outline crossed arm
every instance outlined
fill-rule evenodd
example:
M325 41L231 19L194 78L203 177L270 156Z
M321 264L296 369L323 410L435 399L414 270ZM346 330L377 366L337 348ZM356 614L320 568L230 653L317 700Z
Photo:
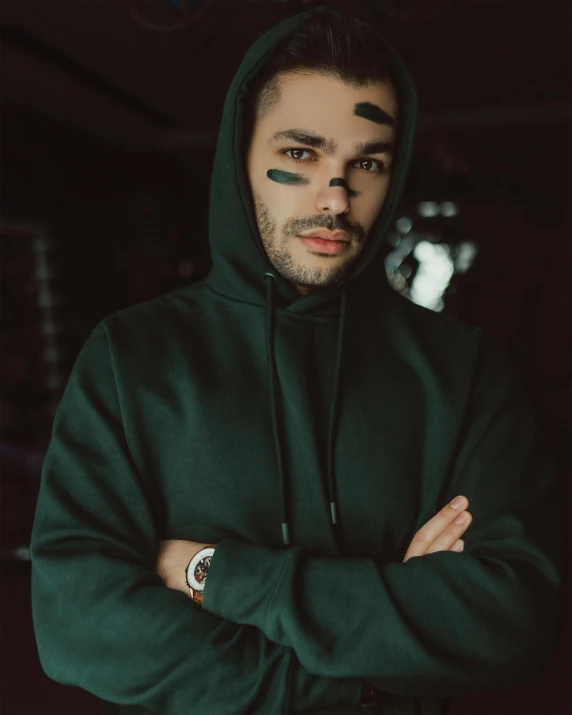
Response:
M384 691L408 697L450 697L519 685L534 677L555 645L561 577L558 567L560 526L546 517L553 486L549 464L534 460L523 474L523 488L509 491L507 483L497 481L496 502L485 503L482 489L479 493L482 517L468 552L460 560L447 553L472 522L456 525L457 512L447 505L416 533L402 562L380 565L367 558L329 558L310 555L297 546L284 552L225 538L216 546L203 597L203 610L238 624L254 626L275 643L292 648L304 668L312 674L335 678L361 678ZM163 571L167 584L187 592L183 577L178 578L200 545L184 542L164 551L179 554L172 562L173 580L169 581L169 569Z
M459 496L462 501L458 503L454 500L443 508L416 533L412 540L403 560L405 563L409 558L416 557L440 551L462 551L464 543L461 538L469 526L472 520L472 515L465 511L469 503L467 497ZM189 594L189 588L186 583L185 570L193 556L201 549L209 545L187 540L161 540L156 566L156 571L163 581L166 587ZM465 517L463 523L456 523L456 519L461 515ZM232 584L228 584L228 588L232 589ZM214 559L216 555L216 544L215 549ZM452 548L457 546L461 548Z

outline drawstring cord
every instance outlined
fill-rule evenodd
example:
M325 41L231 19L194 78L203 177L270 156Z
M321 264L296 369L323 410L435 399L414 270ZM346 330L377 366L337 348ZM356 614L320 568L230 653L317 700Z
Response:
M340 316L339 315L337 349L334 382L334 387L330 412L330 417L328 439L328 456L327 463L328 485L328 493L330 500L330 504L331 520L333 525L337 525L337 501L335 497L334 454L335 439L334 438L338 404L339 400L339 382L341 370L343 340L345 325L347 298L346 286L344 283L342 289Z
M273 297L273 282L275 278L274 274L267 272L263 276L267 288L266 299L266 346L269 374L271 405L271 415L277 464L280 479L281 499L281 518L282 540L285 545L290 545L290 533L287 515L287 499L283 457L278 420L277 372L276 367L273 336L273 316L274 312ZM346 284L342 284L341 306L339 319L333 394L330 412L328 439L327 472L328 480L327 486L331 521L333 526L337 526L337 502L335 496L334 454L335 442L334 438L339 400L339 387L342 362L342 352L347 302Z
M279 435L277 409L277 402L276 369L273 339L273 293L272 288L275 277L271 272L263 275L267 287L266 314L266 338L267 360L269 371L271 406L271 415L277 464L279 473L281 494L281 516L282 540L285 545L290 545L289 524L287 520L286 497L286 487L284 478L283 455Z

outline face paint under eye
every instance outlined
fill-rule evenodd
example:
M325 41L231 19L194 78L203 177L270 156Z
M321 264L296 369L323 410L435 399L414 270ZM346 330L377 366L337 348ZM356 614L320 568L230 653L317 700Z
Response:
M299 174L289 172L277 169L271 169L267 171L267 177L276 182L289 185L306 185L310 183L308 179Z
M351 198L360 195L360 192L357 192L351 189L350 188L344 178L335 178L330 181L329 186L340 186L344 187L347 191L349 197Z
M268 178L279 183L290 185L306 185L310 183L309 180L301 175L276 169L269 169L267 173ZM330 186L341 186L346 189L350 198L360 195L360 192L357 192L351 189L343 178L335 178L330 181Z

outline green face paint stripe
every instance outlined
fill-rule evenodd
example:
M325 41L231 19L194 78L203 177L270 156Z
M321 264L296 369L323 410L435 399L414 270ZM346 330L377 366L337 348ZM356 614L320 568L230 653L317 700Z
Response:
M347 189L349 198L354 197L359 195L359 192L350 189L345 179L341 178L335 178L330 181L330 186L341 186Z
M267 177L276 182L291 185L306 185L310 183L308 179L298 174L275 169L271 169L267 171ZM335 178L330 181L330 186L342 186L347 190L349 197L359 196L359 192L354 191L350 189L344 178Z
M306 185L310 183L309 180L302 176L302 175L276 169L271 169L267 171L267 177L276 182L289 185Z
M388 125L395 128L396 126L395 120L381 108L374 104L369 102L362 102L356 104L354 108L354 115L362 117L370 120L379 124Z

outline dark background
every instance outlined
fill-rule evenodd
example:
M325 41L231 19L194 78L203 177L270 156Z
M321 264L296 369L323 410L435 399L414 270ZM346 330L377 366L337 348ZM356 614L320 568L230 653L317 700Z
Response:
M4 0L1 7L2 53L1 83L2 215L0 226L0 266L2 273L0 451L2 510L2 713L9 715L79 715L99 712L96 697L49 680L39 666L32 629L27 552L41 470L54 410L77 352L96 323L110 313L186 285L209 272L208 205L212 163L225 94L246 50L260 34L289 15L323 3L374 23L402 54L416 83L420 101L419 128L411 171L399 216L411 218L411 235L456 250L465 241L477 247L476 259L467 271L455 273L443 298L443 310L471 324L482 326L508 349L530 395L558 466L564 500L570 505L571 379L571 236L572 4L564 0L410 0L333 2L154 0ZM562 715L571 712L570 607L563 614L560 644L538 678L527 686L453 700L451 714L484 713ZM419 267L411 254L403 261L395 288L406 295ZM456 216L420 216L419 204L426 201L455 202ZM399 232L388 238L388 255L398 243ZM569 569L566 602L570 604Z

